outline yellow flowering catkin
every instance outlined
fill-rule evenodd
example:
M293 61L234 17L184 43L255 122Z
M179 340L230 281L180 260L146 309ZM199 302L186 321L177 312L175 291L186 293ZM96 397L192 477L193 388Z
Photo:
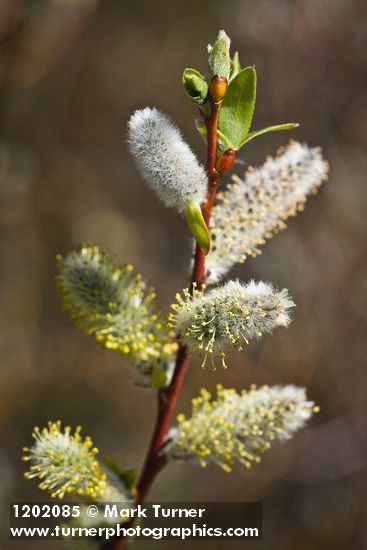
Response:
M260 462L262 453L269 449L273 440L285 440L293 436L318 409L313 402L306 400L305 389L289 385L285 386L261 387L251 386L251 390L238 393L233 389L225 389L220 385L217 385L217 398L212 400L209 392L203 388L199 397L192 400L192 413L190 419L181 414L177 416L178 425L169 432L171 440L168 453L171 457L184 459L197 458L202 468L213 462L229 473L234 463L239 462L248 468L254 463Z
M116 267L113 257L106 255L96 247L81 245L77 251L72 252L65 257L58 256L59 271L56 279L58 291L63 301L64 309L69 312L77 327L89 334L94 334L97 341L107 348L115 350L128 357L142 374L151 374L153 367L160 366L166 370L178 345L173 341L173 334L168 328L166 319L155 311L155 293L151 290L147 291L140 274L134 274L132 266L128 265Z
M99 462L95 457L98 452L89 437L83 439L80 434L82 428L78 427L72 432L70 426L62 429L60 421L54 422L49 421L47 428L40 429L36 427L32 435L35 440L33 447L22 449L25 453L23 460L31 463L29 471L25 473L27 479L40 479L39 489L50 491L52 497L57 497L61 499L66 495L72 495L85 496L94 499L101 496L107 487L107 477Z

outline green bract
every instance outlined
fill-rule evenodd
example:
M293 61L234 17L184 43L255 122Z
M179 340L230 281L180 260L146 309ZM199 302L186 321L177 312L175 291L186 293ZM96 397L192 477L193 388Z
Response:
M152 372L151 379L151 384L153 388L160 389L166 387L167 383L167 376L165 370L160 366L155 366Z
M203 217L200 206L193 201L188 203L185 213L187 224L191 232L199 246L207 253L209 252L210 248L210 237L209 233L208 228Z

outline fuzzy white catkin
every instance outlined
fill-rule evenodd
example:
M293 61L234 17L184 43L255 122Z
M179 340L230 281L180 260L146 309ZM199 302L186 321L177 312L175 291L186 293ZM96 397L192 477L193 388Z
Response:
M269 157L262 167L248 169L243 180L236 176L232 178L233 183L223 192L217 194L218 202L212 212L211 225L212 248L207 258L208 281L212 283L221 279L236 262L243 263L248 256L253 257L261 253L260 247L275 234L286 227L285 220L303 210L308 195L316 191L328 173L328 163L323 159L320 148L311 148L304 144L292 141L284 148L279 149L276 157Z
M165 205L169 207L174 207L180 212L184 211L188 202L193 201L200 203L205 199L207 187L207 177L204 169L200 164L174 124L162 113L154 108L147 107L143 109L135 111L128 123L128 139L129 147L138 168L146 183L151 186Z

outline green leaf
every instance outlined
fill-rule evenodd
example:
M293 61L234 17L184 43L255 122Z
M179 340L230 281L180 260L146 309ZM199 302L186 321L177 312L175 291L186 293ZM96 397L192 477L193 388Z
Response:
M231 66L229 78L229 82L234 79L241 70L241 66L240 64L238 51L236 51L233 56L231 60Z
M166 387L167 381L167 377L165 372L163 368L159 366L156 366L153 370L151 377L151 384L154 388L158 389L162 389Z
M230 40L224 30L220 30L217 37L216 41L213 46L209 48L209 56L208 60L210 71L211 77L218 76L229 78L231 64L230 53Z
M185 213L187 224L191 232L199 246L207 253L209 252L210 248L210 237L208 229L202 214L200 206L195 201L190 201L187 205Z
M128 491L130 491L134 488L135 482L137 478L138 472L136 469L131 469L123 472L113 457L106 455L104 459L105 466L121 480Z
M201 105L206 101L208 94L208 85L203 75L198 71L192 68L186 68L183 74L182 79L185 91L190 100L197 104Z
M254 67L247 67L239 72L238 74L230 83L222 104L219 117L219 130L225 136L227 141L232 144L233 148L238 149L242 146L248 134L251 124L253 116L256 98L256 72Z
M223 133L218 130L217 131L218 145L218 149L221 151L227 150L229 148L234 148ZM207 131L206 126L204 121L200 119L196 119L195 124L196 128L206 144L207 141Z
M255 131L248 133L246 137L240 146L242 147L244 144L253 139L261 135L265 134L269 132L278 131L288 130L293 129L298 127L300 125L297 123L285 123L283 124L275 125L264 128L260 130Z
M104 458L104 462L108 469L119 477L123 476L122 475L122 472L119 466L115 460L114 458L109 455L106 455Z
M126 488L130 491L135 487L135 483L137 479L138 475L138 471L135 469L129 469L131 470L124 471L120 476Z

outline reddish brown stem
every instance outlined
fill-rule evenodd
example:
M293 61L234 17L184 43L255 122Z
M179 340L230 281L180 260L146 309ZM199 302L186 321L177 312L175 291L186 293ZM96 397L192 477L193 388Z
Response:
M160 456L160 452L170 425L179 394L189 363L189 357L185 347L180 346L177 355L176 364L172 380L168 389L160 391L158 395L158 416L150 447L142 473L137 488L137 502L141 503L144 499L150 487L156 476L165 464L165 460Z
M202 208L203 216L207 226L209 227L212 207L213 207L217 188L220 179L220 175L216 169L217 128L218 126L219 110L220 104L212 102L210 115L205 121L207 132L207 162L208 184L208 192L206 201ZM195 259L191 283L197 283L199 287L204 283L206 278L205 261L205 252L196 244Z
M152 484L158 474L167 462L161 454L162 447L171 423L176 404L189 363L189 356L185 347L181 345L178 350L175 368L170 386L158 393L158 413L155 428L145 462L137 487L136 503L142 503ZM220 176L216 169L217 128L220 104L211 101L211 115L205 119L207 131L207 158L208 192L206 201L202 207L203 217L209 228L210 217ZM206 276L205 263L205 253L197 244L196 249L191 284L195 283L199 287L205 283ZM122 550L126 548L128 542L120 537L105 547L114 550Z

